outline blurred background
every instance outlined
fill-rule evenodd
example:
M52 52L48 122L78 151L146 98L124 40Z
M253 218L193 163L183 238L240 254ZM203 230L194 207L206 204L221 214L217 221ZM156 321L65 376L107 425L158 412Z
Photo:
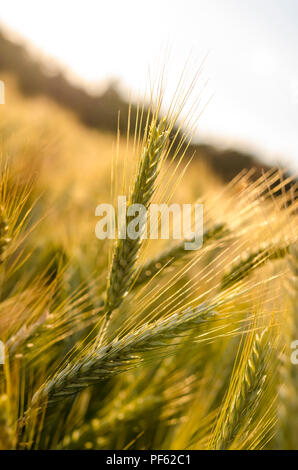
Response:
M108 2L91 0L66 2L55 0L39 2L35 0L11 0L2 2L0 17L0 79L6 82L6 109L12 101L12 84L23 97L44 97L77 117L84 126L104 132L115 132L117 125L117 112L121 109L121 128L125 128L127 117L127 102L135 103L144 93L150 81L166 63L167 90L174 90L186 62L190 63L189 73L193 73L203 64L200 80L201 93L200 118L193 142L197 158L204 159L224 181L228 181L243 168L255 165L259 170L278 164L294 173L298 170L298 56L296 51L298 40L298 1L292 0L186 0L182 3L177 0L149 1L128 0L124 2L113 0ZM0 110L2 117L6 111L3 106Z

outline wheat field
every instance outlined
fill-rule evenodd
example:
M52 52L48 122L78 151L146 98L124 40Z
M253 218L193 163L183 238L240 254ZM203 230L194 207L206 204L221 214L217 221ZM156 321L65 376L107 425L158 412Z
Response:
M298 258L297 237L298 225L296 189L281 173L270 171L257 179L251 179L252 171L244 171L228 184L224 184L202 161L184 159L183 143L187 145L192 129L170 138L179 115L179 102L166 112L162 121L158 119L161 108L157 98L147 119L144 132L110 134L87 129L70 113L42 97L26 98L21 95L13 78L6 76L10 102L0 112L1 154L0 210L0 337L5 349L5 360L0 371L0 449L298 449L298 367L293 360L293 342L298 339ZM184 251L181 242L165 240L96 240L94 208L101 202L115 202L117 194L126 194L130 205L137 201L148 207L151 202L200 202L204 208L204 232L202 248L196 251Z

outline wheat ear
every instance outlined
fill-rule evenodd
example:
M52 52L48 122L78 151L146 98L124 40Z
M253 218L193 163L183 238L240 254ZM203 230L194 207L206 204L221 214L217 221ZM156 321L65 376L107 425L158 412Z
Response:
M129 205L136 204L141 204L147 209L155 189L155 184L159 171L162 155L168 141L169 133L166 126L166 121L162 120L158 126L154 120L151 126L148 141L139 164L138 171L130 198ZM107 292L105 306L106 317L108 318L111 314L121 303L132 284L135 270L135 265L141 244L141 236L136 239L127 238L118 240L114 250L111 269L109 274ZM133 217L126 216L126 227Z
M146 378L142 377L141 381L136 378L132 385L122 389L115 396L107 406L96 413L95 417L63 438L59 445L59 449L79 449L88 448L99 449L110 445L110 439L113 435L113 430L119 427L138 426L158 410L163 409L163 416L166 420L170 418L171 412L165 412L167 408L171 408L176 414L181 406L181 403L185 404L186 397L191 398L192 385L185 386L184 379L177 383L174 379L176 368L171 367L172 362L172 358L168 357L161 364L158 369L154 374L150 374L150 381L147 373ZM143 384L139 394L135 397L135 390L139 389L140 383ZM175 408L169 407L171 401L175 402ZM184 398L180 404L176 402L183 396Z
M163 267L168 267L178 260L183 258L187 255L189 255L189 251L186 251L184 246L186 240L184 240L174 246L159 253L155 258L151 259L139 268L137 272L136 279L134 286L140 285L146 282L158 273ZM226 226L223 224L218 224L213 227L205 231L203 235L203 243L205 244L213 240L219 239L221 237L226 233Z
M265 264L266 261L271 260L281 259L285 257L289 250L289 246L278 246L266 245L261 247L242 256L241 260L232 266L229 272L225 274L222 280L221 287L222 290L226 289L230 287L234 284L242 280L248 276L252 271L261 266Z
M267 346L268 337L265 330L261 335L257 334L253 343L251 352L245 368L243 379L239 389L225 413L225 417L222 422L222 426L220 430L216 441L215 448L217 450L221 450L228 449L234 440L249 411L252 407L255 401L263 387L266 376L265 359L265 354L267 350Z
M168 346L168 341L203 322L213 315L215 311L212 305L202 304L194 308L190 308L182 312L177 312L164 319L149 323L145 323L142 327L103 347L98 347L79 359L76 363L68 365L45 384L34 396L32 402L32 407L41 406L46 403L50 405L54 404L67 397L78 393L87 387L102 380L110 378L116 375L139 365L142 360L141 356L144 352L153 351Z

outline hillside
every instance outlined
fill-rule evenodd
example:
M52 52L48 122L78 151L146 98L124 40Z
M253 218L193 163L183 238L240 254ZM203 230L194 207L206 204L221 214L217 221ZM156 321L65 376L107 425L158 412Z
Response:
M66 109L74 112L82 123L91 128L107 131L115 132L118 116L120 110L120 129L126 129L128 104L120 95L112 84L102 95L91 95L84 89L76 86L67 79L59 69L48 71L46 65L36 59L21 45L10 41L0 30L0 71L2 75L7 72L14 76L22 93L30 97L41 95L46 96ZM197 158L204 159L225 182L230 180L245 168L257 168L256 175L260 175L263 169L268 170L267 165L263 164L254 156L233 149L222 151L206 143L191 145L188 156L195 154ZM131 105L131 123L135 122L136 106Z

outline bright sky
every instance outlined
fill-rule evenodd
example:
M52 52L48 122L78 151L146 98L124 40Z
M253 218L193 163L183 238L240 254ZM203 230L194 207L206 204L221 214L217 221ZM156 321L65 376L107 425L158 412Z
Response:
M40 50L64 63L70 72L88 82L102 81L108 77L120 78L125 89L142 92L148 82L148 67L153 68L166 57L167 47L171 50L167 74L170 88L177 82L190 53L196 68L208 53L204 64L203 81L207 78L209 82L204 94L205 102L212 95L212 99L200 118L197 135L203 140L212 139L221 144L246 146L253 151L257 151L269 161L281 162L298 170L298 0L104 0L50 0L2 0L0 18L2 23L30 41Z

